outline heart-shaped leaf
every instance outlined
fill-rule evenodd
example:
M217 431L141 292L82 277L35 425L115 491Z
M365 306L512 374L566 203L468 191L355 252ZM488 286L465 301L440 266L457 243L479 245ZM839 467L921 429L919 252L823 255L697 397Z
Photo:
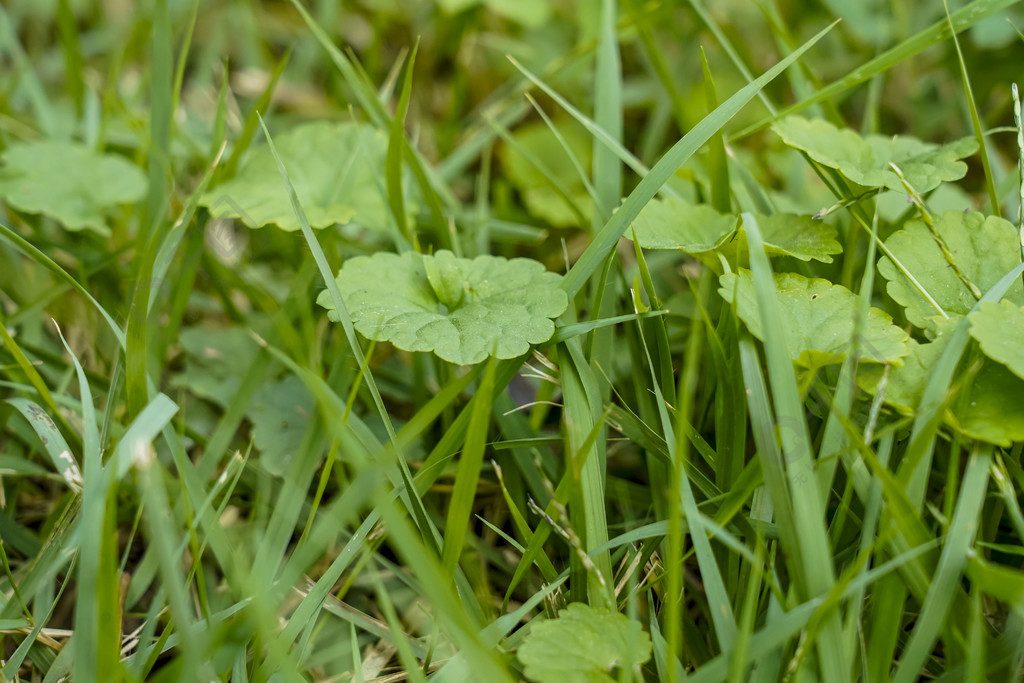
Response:
M315 122L298 126L275 138L274 142L311 227L322 228L352 221L372 231L385 232L390 219L384 188L386 183L383 174L387 145L387 135L368 124L353 122ZM287 231L299 230L299 225L275 161L267 145L252 149L236 177L206 192L200 201L218 218L238 218L252 229L273 224Z
M1020 263L1020 248L1016 228L1004 219L975 212L966 213L950 211L934 217L934 229L945 242L959 269L984 293L1007 272ZM947 314L967 315L976 303L975 298L954 271L927 226L922 221L912 221L885 241L885 245ZM892 298L904 308L908 320L917 327L929 329L931 319L940 314L888 257L882 257L878 263L878 270L888 281L887 291ZM1006 298L1018 304L1024 304L1024 287L1017 281L1006 294Z
M536 622L518 650L518 659L524 664L526 676L539 683L610 683L620 679L611 675L615 669L627 663L636 668L649 660L652 650L651 641L639 622L617 612L598 610L581 603L574 603L559 611L558 619ZM626 679L634 680L631 673Z
M336 281L355 328L366 337L379 341L388 341L406 351L431 351L449 362L465 365L478 363L493 354L498 358L514 358L526 353L531 345L547 341L555 331L552 319L563 313L568 304L565 292L558 287L561 277L544 269L543 265L530 259L481 256L474 259L460 258L443 249L433 255L380 253L348 259L338 273ZM339 320L328 292L322 292L316 302L328 309L330 320Z
M928 192L943 182L958 180L966 174L967 165L959 160L972 154L978 149L974 138L964 138L942 146L927 143L909 136L861 135L850 129L839 129L823 119L810 120L797 116L791 116L773 124L772 128L788 145L804 151L813 159L824 166L836 169L852 182L868 187L884 187L905 193L904 186L889 164L894 163L899 167L907 181L917 192Z
M859 304L857 296L846 288L823 279L809 279L798 274L782 273L773 276L783 318L772 322L772 327L785 335L787 348L792 359L803 367L814 368L842 362L851 348L855 314ZM870 308L867 321L863 325L859 351L862 361L897 362L909 352L907 346L908 334L893 324L890 316L879 309ZM763 340L765 332L750 271L740 270L738 274L728 273L721 276L719 293L731 304L735 290L738 314L753 335Z
M88 228L102 235L110 235L105 215L108 209L141 200L145 195L147 184L145 175L137 166L119 156L97 153L84 146L68 142L46 141L38 143L12 145L2 154L3 165L0 169L0 194L13 208L30 213L44 213L58 220L68 229L75 231Z

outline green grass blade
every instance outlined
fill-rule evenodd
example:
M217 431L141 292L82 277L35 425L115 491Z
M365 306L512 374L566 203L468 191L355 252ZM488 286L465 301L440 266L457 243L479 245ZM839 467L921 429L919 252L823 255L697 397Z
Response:
M455 569L461 556L471 517L485 451L494 385L496 359L491 358L473 400L465 442L459 464L445 522L444 543L442 554L442 565L450 580L454 579Z
M566 275L561 285L571 298L575 296L612 250L641 209L652 199L678 168L698 150L762 89L798 59L830 30L831 26L812 38L757 79L742 88L695 126L667 152L662 157L627 197L619 208L595 236L584 252Z
M915 625L894 676L893 683L908 683L916 680L944 625L955 594L953 588L965 570L975 534L980 525L980 514L985 498L992 458L993 446L980 443L969 461L955 511L936 572Z

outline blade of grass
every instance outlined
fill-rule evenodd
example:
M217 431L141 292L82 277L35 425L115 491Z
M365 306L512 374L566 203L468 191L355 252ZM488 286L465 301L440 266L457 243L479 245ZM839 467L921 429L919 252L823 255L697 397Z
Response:
M651 169L628 196L620 207L597 233L584 252L563 279L561 286L568 294L571 300L602 263L640 211L657 193L681 165L695 153L763 88L799 58L832 28L833 24L812 38L757 79L742 88L706 117L677 142Z
M496 362L493 356L488 362L482 379L473 399L470 420L446 517L442 558L442 565L450 581L454 580L455 568L459 561L470 522L485 451L490 417Z
M824 509L816 487L805 485L814 475L811 441L791 359L785 345L785 332L780 323L782 316L771 270L757 223L752 214L743 213L743 223L748 237L752 276L754 281L761 321L764 326L765 350L774 408L781 439L797 541L801 549L800 557L804 565L803 579L795 587L806 598L827 594L834 584L833 559L824 524ZM838 614L834 614L823 626L821 636L816 643L822 675L829 681L848 680L850 670L841 638L841 625Z
M968 562L968 557L979 523L979 518L986 493L989 469L992 461L993 446L989 444L977 444L968 463L956 509L932 583L893 679L894 683L906 683L916 680L945 624L954 594L953 587L960 579Z
M959 33L1000 11L1015 4L1020 0L975 0L954 13L946 19L940 20L852 71L844 77L819 90L814 94L738 132L734 137L739 138L761 129L774 121L799 112L813 105L833 99L859 84L904 62L928 48L949 38L954 32Z

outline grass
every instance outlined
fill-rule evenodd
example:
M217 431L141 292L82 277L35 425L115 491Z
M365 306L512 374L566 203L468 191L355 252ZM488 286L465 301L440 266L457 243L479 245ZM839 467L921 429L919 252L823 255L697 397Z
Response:
M1024 358L995 344L1024 328L1020 227L995 217L1017 215L1021 188L1011 82L1022 51L1020 10L1009 0L882 6L868 16L835 3L545 3L372 1L251 3L150 1L130 11L114 3L11 1L0 14L0 384L0 681L662 680L667 681L1019 680L1024 670L1024 514L1021 510ZM410 342L388 324L367 324L367 304L338 271L358 257L393 252L433 265L447 249L460 273L424 264L422 296L453 314L489 280L472 280L470 259L486 255L532 260L561 275L556 290L523 289L487 325L504 326L477 365L447 363L421 328ZM890 152L913 137L939 145L969 136L979 153L929 158L931 177L916 165L925 147L881 166L874 185L849 149L865 140ZM818 147L811 134L786 146L772 125L795 113L848 131ZM415 279L397 268L359 285L381 309L399 304ZM46 158L43 143L108 155L131 166L117 174ZM296 135L317 120L354 132L352 148L321 138L296 151ZM510 308L564 300L562 313L513 325ZM723 234L709 235L710 213L684 230L696 205L733 217ZM549 331L526 351L502 352L530 324ZM1002 300L1005 332L988 337L983 323ZM104 188L146 186L130 200L103 199ZM15 152L37 150L26 167Z

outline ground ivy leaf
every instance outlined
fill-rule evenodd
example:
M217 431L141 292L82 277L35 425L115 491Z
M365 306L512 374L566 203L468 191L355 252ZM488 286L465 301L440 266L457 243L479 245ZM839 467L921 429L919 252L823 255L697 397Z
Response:
M891 367L884 391L883 401L905 414L914 414L918 408L927 383L949 339L949 334L941 334L929 343L922 344L911 338L908 342L908 353L903 359L903 365ZM876 395L885 367L878 365L864 365L859 368L858 383L864 390Z
M610 674L625 661L637 666L649 661L652 649L651 642L638 621L632 620L620 613L598 610L581 603L574 603L559 612L558 619L536 622L518 650L518 657L525 667L526 676L540 683L608 683L619 679Z
M797 116L791 116L773 124L772 129L790 146L802 150L820 164L840 171L845 177L858 184L869 187L885 187L900 192L906 192L903 184L889 166L891 161L900 168L909 184L919 192L928 192L943 182L958 180L966 174L967 165L959 160L974 153L978 147L974 138L964 138L942 146L926 143L909 136L861 135L850 129L839 129L823 119L810 120Z
M504 143L499 149L499 156L509 178L519 191L529 212L552 226L563 227L579 226L579 217L556 191L552 188L542 172L514 146ZM571 160L550 128L542 121L518 127L512 136L516 143L538 161L559 181L564 192L572 199L588 221L593 202ZM568 147L584 169L590 168L592 157L592 137L574 125L559 126L559 131Z
M785 333L787 348L792 359L804 368L815 368L842 362L850 347L854 326L854 316L859 304L856 295L846 288L823 279L809 279L798 274L783 273L773 275L783 319L775 322L777 327ZM872 307L863 329L860 351L862 361L897 362L908 353L908 334L893 324L890 315ZM764 331L750 271L740 270L738 274L728 273L721 276L719 293L731 304L735 287L737 291L737 312L753 335L764 340Z
M353 221L372 231L383 232L388 228L389 212L384 193L383 172L387 146L387 135L368 124L359 122L315 122L297 126L273 139L311 226L321 228ZM274 224L287 231L299 230L299 225L275 161L266 144L251 150L237 176L205 193L200 202L217 218L238 218L251 228Z
M1005 365L1019 377L1024 378L1024 346L1020 343L1024 336L1024 309L1005 299L998 302L985 302L981 304L980 309L969 316L971 326L970 333L979 343L986 356Z
M691 254L709 252L725 244L735 234L737 221L734 216L720 214L708 205L696 205L677 198L670 197L665 199L653 199L642 209L632 224L638 242L644 249L678 249Z
M837 239L837 231L833 226L811 216L777 213L770 215L753 215L761 231L766 250L769 255L791 256L802 261L815 260L826 263L832 263L832 255L842 253L842 247ZM745 231L741 228L734 244L744 257L748 252Z
M0 170L0 195L14 208L29 213L44 213L60 221L67 229L76 231L88 228L102 235L110 235L105 216L106 210L118 205L136 202L144 197L147 185L146 177L138 167L120 156L98 153L83 145L59 141L45 141L40 143L11 145L0 157L4 163Z
M967 389L967 395L954 403L953 412L956 426L967 436L1009 448L1013 442L1024 441L1024 404L1020 400L1024 393L1024 381L1000 363L986 361Z
M267 471L277 476L284 476L294 455L300 448L313 408L313 398L300 378L290 375L279 381L265 385L254 395L246 414L252 426L253 443L260 452L260 462Z
M646 205L632 224L641 247L648 249L678 249L691 254L702 254L714 251L720 252L732 263L738 254L744 261L748 252L745 232L740 225L738 230L736 216L719 214L708 205L696 205L677 198L654 199ZM755 216L761 229L766 248L770 255L787 255L806 261L812 259L830 263L832 254L841 253L841 246L836 239L836 228L812 217L781 213Z
M952 211L935 216L934 228L946 243L960 269L984 293L1008 271L1020 263L1020 248L1016 228L1006 220L972 211L967 213ZM920 221L912 221L885 241L886 246L948 314L967 315L977 302L952 269L925 224ZM878 270L888 282L887 290L890 296L904 308L908 320L917 327L929 328L932 318L940 314L895 266L889 258L883 256L878 263ZM1006 298L1018 304L1024 304L1024 287L1017 281L1006 294Z
M172 386L189 389L195 395L211 400L222 406L229 404L258 353L258 348L249 333L241 328L216 329L199 326L186 329L179 335L179 341L186 355L185 370L172 379Z
M380 253L352 258L345 262L336 279L347 309L357 330L370 339L389 342L406 351L430 351L447 361L463 365L479 363L493 353L498 358L514 358L526 353L531 345L547 341L555 331L552 319L563 313L568 304L566 295L558 286L561 276L545 270L541 263L525 258L507 259L488 255L466 260L443 250L433 255ZM329 319L337 321L338 316L327 292L322 292L317 301L328 310Z
M966 436L1009 447L1011 442L1024 440L1024 406L1018 398L1024 394L1024 381L999 363L987 359L976 376L960 388L967 395L956 397L944 417L946 422ZM914 415L919 407L921 398L935 366L946 347L952 330L959 321L959 316L937 327L941 333L931 342L922 344L913 340L909 342L910 353L903 359L903 365L891 368L884 390L883 401L905 414ZM858 385L871 394L877 394L883 371L882 366L862 366L858 374Z

